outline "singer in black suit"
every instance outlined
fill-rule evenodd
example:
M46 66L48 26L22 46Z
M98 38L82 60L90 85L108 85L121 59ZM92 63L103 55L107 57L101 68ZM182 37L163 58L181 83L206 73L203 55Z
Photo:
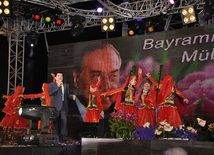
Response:
M67 122L68 104L68 99L72 99L75 100L77 96L70 94L69 87L69 85L65 83L63 83L63 74L61 73L57 73L55 78L57 82L53 82L49 84L48 92L51 97L50 106L51 107L55 107L58 113L57 118L57 119L53 121L52 128L52 133L55 134L59 135L58 132L58 125L59 119L61 122L61 131L60 140L64 141L66 140L67 130Z

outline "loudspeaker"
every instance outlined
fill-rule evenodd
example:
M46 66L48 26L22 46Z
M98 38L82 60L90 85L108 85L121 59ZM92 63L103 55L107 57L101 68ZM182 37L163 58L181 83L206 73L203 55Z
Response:
M17 143L20 145L39 145L39 135L32 135L29 134L25 135L18 135L17 139Z
M51 134L36 134L34 135L19 135L17 139L17 143L20 145L40 145L49 144L53 144L55 145L59 143L59 139L57 135Z
M101 119L99 120L98 129L98 133L97 134L98 138L103 138L108 137L108 132L110 131L109 126L109 124L108 119Z
M39 139L39 144L41 145L48 144L52 144L57 145L59 142L59 137L57 135L53 134L40 134Z
M83 122L81 125L80 130L80 135L81 139L82 137L93 138L97 137L98 125L98 123L87 123Z

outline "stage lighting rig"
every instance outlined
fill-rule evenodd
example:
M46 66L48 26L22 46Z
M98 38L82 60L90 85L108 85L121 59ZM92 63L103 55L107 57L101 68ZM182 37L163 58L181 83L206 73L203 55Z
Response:
M10 17L11 15L11 0L0 0L0 17Z
M23 135L18 139L18 143L21 144L58 144L59 138L57 135L52 134L48 134L49 128L49 124L50 120L53 120L57 118L57 113L56 108L47 106L43 106L33 105L32 106L26 105L28 106L23 106L18 109L19 116L24 118L26 119L37 120L41 120L41 129L40 134L30 135Z
M196 21L196 16L194 8L194 6L191 6L181 9L181 14L183 25L185 25L196 22L197 20Z
M205 0L205 4L203 8L203 16L205 20L207 20L211 18L213 16L214 12L214 0Z
M104 17L106 18L102 18L101 21L101 27L103 32L106 32L115 31L115 21L114 17Z
M57 112L55 108L53 107L43 106L39 106L33 105L35 106L23 106L19 108L18 112L20 117L22 117L26 119L37 120L41 120L41 133L46 134L48 134L49 126L49 122L50 120L54 120L57 116Z
M33 32L29 33L28 32L26 39L27 44L28 44L32 47L37 45L38 43L38 39L39 35L37 33Z
M76 15L72 17L71 18L72 23L71 30L71 35L74 37L78 36L82 33L84 32L84 28L83 24L85 21L85 17L77 15Z

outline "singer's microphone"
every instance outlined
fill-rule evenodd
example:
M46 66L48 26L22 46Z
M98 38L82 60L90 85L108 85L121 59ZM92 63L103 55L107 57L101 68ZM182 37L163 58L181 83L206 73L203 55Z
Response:
M62 82L62 80L59 80L59 82ZM59 85L62 86L62 83Z
M164 65L160 65L160 69L158 74L161 74L163 66Z

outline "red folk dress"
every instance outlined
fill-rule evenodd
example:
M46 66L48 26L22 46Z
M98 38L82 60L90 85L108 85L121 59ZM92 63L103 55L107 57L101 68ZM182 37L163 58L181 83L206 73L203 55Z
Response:
M126 81L125 82L122 87L103 93L103 95L115 95L116 105L115 103L115 108L116 110L120 110L124 111L128 113L137 113L137 110L135 102L135 95L136 89L140 86L142 78L142 76L139 72L138 75L138 80L136 84L132 87L131 88L129 84L130 82L133 78L137 78L134 76L127 77ZM127 87L127 90L124 89Z
M148 94L140 94L136 96L136 99L140 97L140 101L139 99L140 106L138 112L138 126L142 127L145 123L150 122L150 125L154 126L155 124L155 112L153 103L155 103L150 101L152 101L151 98L152 96Z
M44 106L50 106L50 103L51 97L48 92L48 88L49 84L47 83L43 83L43 84L42 88L43 92L38 94L23 94L23 99L27 99L32 98L30 99L39 98L41 99L41 105ZM38 128L40 128L41 121L38 121ZM49 128L51 127L51 123L50 122Z
M7 100L5 103L5 106L2 111L7 114L5 116L4 118L3 118L0 124L3 128L3 132L10 134L16 133L21 134L25 134L26 130L26 119L23 118L19 116L18 111L21 105L21 98L18 96L21 95L23 93L24 89L24 87L20 86L18 86L14 94L10 96L6 96Z
M176 94L180 96L181 98L186 99L186 98L183 93L173 86L173 80L172 76L168 75L160 82L160 90L158 94L158 100L157 102L158 106L161 106L158 116L157 123L158 124L163 121L165 120L175 128L182 124L181 119L181 117L179 113L184 113L183 110L185 110L181 104L180 104L176 106L175 103L175 96ZM157 85L158 84L154 81L153 77L149 77L149 78L156 87ZM179 109L179 112L178 111Z
M97 90L92 93L90 91L89 98L88 96L89 101L88 105L86 109L87 110L85 118L85 122L88 122L95 123L99 122L99 119L101 119L100 112L104 111L103 110L102 104L101 101L101 95L98 89L99 89L99 88L101 84L101 80L99 80L96 85L90 85L92 86L89 86Z
M41 105L44 106L50 106L51 97L48 92L48 88L49 84L47 83L43 83L43 84L42 88L43 92L38 94L23 94L23 99L27 99L32 98L30 99L36 98L40 98L41 102ZM53 79L53 82L56 82L55 75L53 74L51 74ZM38 127L40 130L41 122L41 121L38 121ZM51 121L49 124L49 128L51 129ZM51 132L51 131L52 130L48 131Z

